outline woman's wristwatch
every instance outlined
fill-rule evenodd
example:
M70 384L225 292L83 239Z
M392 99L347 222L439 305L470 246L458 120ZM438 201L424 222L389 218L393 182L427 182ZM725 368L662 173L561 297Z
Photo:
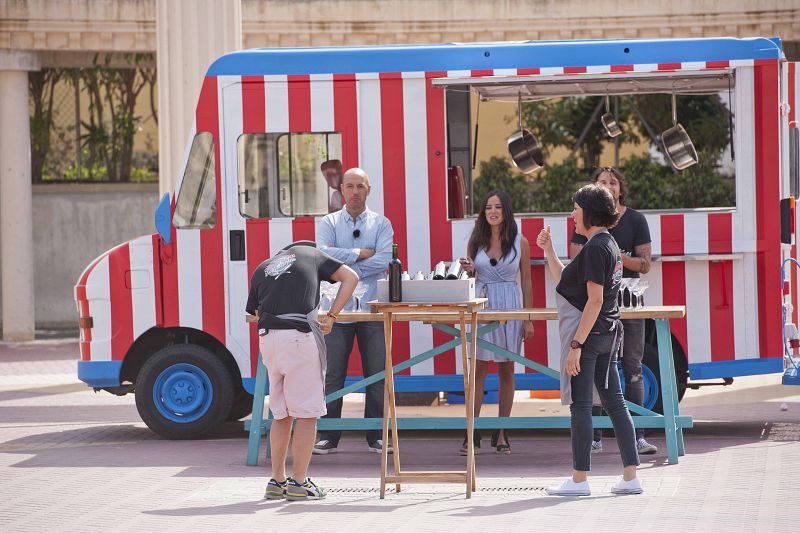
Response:
M581 343L574 339L570 342L570 347L573 349L581 349L584 345L584 343Z

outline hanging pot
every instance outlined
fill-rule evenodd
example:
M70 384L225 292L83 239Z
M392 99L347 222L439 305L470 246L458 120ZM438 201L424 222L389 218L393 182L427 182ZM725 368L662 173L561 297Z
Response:
M527 174L534 172L539 169L544 165L544 158L542 150L535 136L529 131L522 127L521 110L521 94L518 98L518 109L519 125L520 131L515 133L507 139L507 144L510 156L516 167L522 172Z
M605 96L605 105L606 113L601 116L601 123L608 136L612 138L619 136L622 132L622 131L618 124L615 116L610 112L609 99L608 95Z
M673 127L666 130L661 135L663 147L668 158L673 167L677 170L682 170L691 166L698 162L698 156L693 144L685 130L681 125L677 123L676 102L676 95L672 94L672 111Z

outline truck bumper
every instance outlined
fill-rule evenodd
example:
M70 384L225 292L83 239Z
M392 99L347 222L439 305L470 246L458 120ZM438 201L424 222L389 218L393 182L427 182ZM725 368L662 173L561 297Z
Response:
M94 388L115 387L120 385L120 377L122 361L77 361L77 368L78 378L89 386Z

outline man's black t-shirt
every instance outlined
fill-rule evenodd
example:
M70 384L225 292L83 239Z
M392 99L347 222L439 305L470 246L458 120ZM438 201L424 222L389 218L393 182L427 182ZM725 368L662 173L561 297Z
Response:
M599 232L585 244L580 252L563 270L556 291L575 307L583 312L588 299L588 294L586 286L588 280L603 286L603 303L597 320L591 332L606 333L620 316L617 299L618 292L622 275L622 265L619 247L608 232Z
M290 313L307 314L319 305L319 286L321 281L331 282L330 276L336 272L342 263L312 246L304 245L295 245L287 248L261 263L254 272L251 279L251 288L245 310L252 315L257 308L259 312L259 334L263 335L271 329L294 329L304 332L309 332L310 328L307 323L278 319L275 315Z
M636 258L635 247L650 243L651 239L648 225L645 216L639 212L631 208L627 208L620 219L617 225L609 230L616 241L621 251L628 252ZM576 233L573 231L571 242L575 244L583 245L587 242L585 237ZM623 273L623 277L628 278L636 278L640 277L640 273L624 268Z

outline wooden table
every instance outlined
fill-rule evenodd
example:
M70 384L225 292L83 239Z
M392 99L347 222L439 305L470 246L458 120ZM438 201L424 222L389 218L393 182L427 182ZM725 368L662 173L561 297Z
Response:
M385 366L384 408L382 430L382 437L380 499L385 498L386 485L394 483L397 493L401 492L401 483L464 483L466 487L466 498L471 498L472 492L476 490L475 464L473 431L474 427L475 376L478 312L486 306L487 298L477 298L469 301L457 302L417 303L413 302L369 302L373 314L381 317L384 325L386 359ZM471 338L468 346L466 334L461 335L461 349L464 385L467 440L466 471L403 471L401 467L393 373L392 342L392 322L399 318L405 321L416 320L424 321L438 318L446 314L455 323L460 324L461 332L465 332L467 320L469 317ZM393 475L388 474L388 446L390 420L392 425Z
M678 398L669 322L670 318L681 318L686 315L684 306L648 306L641 309L620 311L622 319L654 319L656 327L663 409L663 414L655 413L641 406L626 402L630 411L639 415L633 418L637 427L664 428L668 462L675 465L684 453L683 429L693 427L692 417L679 414ZM459 311L405 308L402 312L392 312L392 322L422 321L456 338L417 355L392 367L388 363L385 371L364 378L326 396L326 402L330 402L420 363L461 344L464 358L463 342L468 336L460 334L465 330ZM497 429L506 428L570 428L570 416L502 417L484 417L468 420L473 411L467 407L467 418L436 417L395 419L395 413L391 413L393 429L464 429L472 422L472 427ZM245 421L245 429L250 432L247 459L247 465L257 465L261 433L270 431L271 419L263 420L264 397L268 374L259 356L255 385L252 421ZM470 323L483 324L482 328L489 329L498 323L513 320L558 320L557 309L530 308L510 311L482 310L470 315ZM476 330L473 326L470 341L472 351L479 345L558 381L558 371L475 337ZM330 429L370 430L382 428L383 419L344 418L340 419L320 419L319 428ZM384 312L341 312L337 319L343 322L385 321ZM592 417L596 428L612 428L607 416ZM464 377L465 391L471 388L466 371ZM451 324L460 324L460 331ZM465 406L473 405L467 400ZM473 431L468 431L469 439Z

